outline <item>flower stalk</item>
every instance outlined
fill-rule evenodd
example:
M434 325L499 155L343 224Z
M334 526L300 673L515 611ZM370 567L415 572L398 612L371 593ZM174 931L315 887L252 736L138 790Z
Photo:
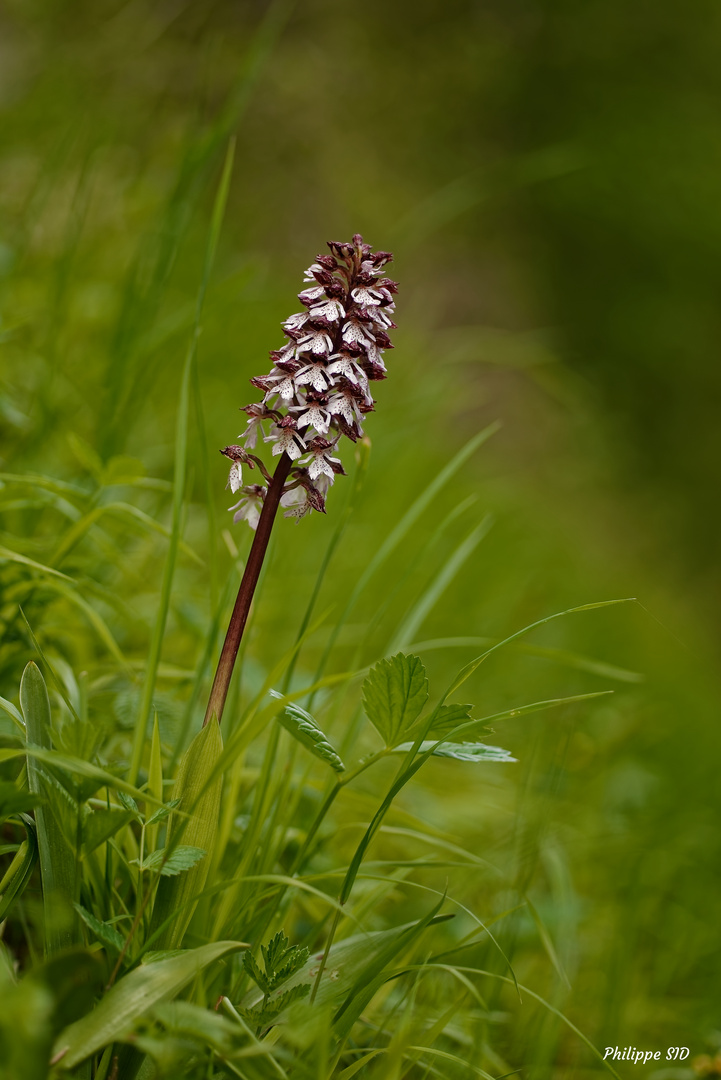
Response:
M213 717L220 723L235 662L266 552L274 522L292 462L288 455L282 454L267 491L249 555L244 571L214 678L203 724L204 727Z
M325 513L327 494L337 475L344 475L342 461L335 455L342 436L356 443L364 434L362 420L375 406L368 384L387 377L382 352L392 347L387 330L396 326L391 320L397 283L384 276L384 266L393 258L389 252L373 251L357 233L350 243L329 242L330 255L319 255L306 272L304 281L311 284L298 294L305 310L290 316L283 324L287 343L271 352L272 370L249 381L264 393L263 401L244 406L248 419L242 445L231 445L220 451L232 462L227 486L241 498L232 508L235 522L245 519L255 534L216 671L203 726L213 718L221 720L234 666L278 508L283 505L286 516L298 519L314 511ZM272 476L254 450L260 436L280 459ZM258 470L265 483L243 485L242 467Z

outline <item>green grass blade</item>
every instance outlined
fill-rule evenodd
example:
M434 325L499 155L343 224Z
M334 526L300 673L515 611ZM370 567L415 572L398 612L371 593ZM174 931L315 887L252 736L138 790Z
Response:
M632 597L577 606L551 615L536 621L495 644L462 668L445 693L443 700L456 691L477 669L492 653L528 633L532 630L554 620L571 614L589 611L625 603L632 602L636 599Z
M27 755L41 763L61 770L65 772L98 781L98 788L103 787L125 792L133 797L157 806L163 805L147 792L139 789L104 769L82 759L60 753L55 750L44 749L36 746L27 746L22 749L0 748L0 763Z
M35 815L45 920L45 950L48 957L74 943L72 906L75 896L76 862L74 853L69 847L49 805L36 807ZM51 746L50 704L46 686L39 668L31 661L26 667L21 681L20 698L27 734L28 749L38 747L49 751ZM28 785L31 792L42 796L46 795L48 780L36 756L29 754L27 760Z
M480 542L488 533L493 523L493 516L488 514L460 545L447 561L438 574L418 600L397 631L387 649L387 653L391 655L405 648L420 628L428 615Z
M70 1070L111 1043L130 1033L136 1020L143 1016L157 1003L172 999L212 962L243 947L239 942L223 941L186 951L181 955L138 967L118 982L103 998L95 1010L65 1029L58 1038L53 1049L53 1059L63 1071Z
M363 967L341 1006L336 1012L332 1022L337 1036L342 1040L348 1037L354 1024L382 983L386 981L388 976L386 969L395 957L411 946L436 917L446 897L442 896L436 905L421 919L375 953Z
M162 925L166 926L155 945L156 950L179 948L195 907L189 900L203 890L212 859L214 843L218 825L222 787L222 776L215 768L222 751L222 739L218 723L212 720L198 734L188 748L182 759L172 798L180 800L180 810L191 816L181 821L175 813L169 825L166 844L166 856L179 844L198 848L206 852L206 856L191 869L179 876L163 877L158 886L149 933L153 934ZM176 916L168 923L168 919L174 912Z
M526 642L521 642L510 647L526 654L551 660L560 664L606 678L629 683L638 683L644 681L645 676L641 673L633 671L590 657L567 650L533 645ZM498 644L500 639L485 637L447 637L409 643L407 647L408 651L420 652L440 649L488 646Z
M402 541L416 522L451 478L472 454L500 428L499 422L494 422L476 435L464 445L414 502L377 550L358 580L323 652L314 681L319 680L342 627L344 626L350 613L372 577Z
M32 818L25 814L19 815L25 828L26 840L21 844L5 874L0 882L0 923L4 920L13 903L23 892L29 881L39 856L36 825Z
M165 629L179 543L186 476L190 381L201 329L201 320L205 297L216 250L228 193L233 162L234 146L232 141L229 146L213 211L206 251L204 267L197 299L194 329L183 369L176 427L175 466L171 538L163 572L158 613L151 642L141 701L135 727L131 761L128 778L134 785L139 773Z

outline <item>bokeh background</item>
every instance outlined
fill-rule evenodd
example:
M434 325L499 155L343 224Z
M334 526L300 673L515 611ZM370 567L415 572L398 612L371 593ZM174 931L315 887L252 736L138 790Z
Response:
M638 602L559 620L530 638L536 646L571 651L622 669L614 678L511 649L468 685L482 714L548 697L613 688L615 697L503 723L494 737L520 759L516 766L432 765L403 803L396 825L416 816L498 868L457 882L458 894L488 921L530 896L551 947L525 908L495 926L519 976L600 1045L689 1046L694 1056L719 1049L718 601L721 283L721 12L710 3L535 0L330 3L8 0L0 14L0 237L2 470L89 484L103 466L170 479L179 375L189 338L212 204L229 138L238 140L229 203L205 310L194 399L208 431L208 447L193 427L186 541L205 563L184 559L172 598L161 701L170 740L188 688L170 669L193 666L235 546L247 551L247 529L227 530L225 469L215 452L241 431L237 408L256 397L248 382L283 338L277 323L294 309L302 270L326 241L355 233L396 254L393 275L401 281L394 352L368 428L373 445L367 482L317 609L341 607L370 556L413 499L468 438L494 419L503 427L454 477L379 579L371 581L339 644L338 671L360 645L364 664L384 655L409 604L487 511L495 523L429 614L415 640L501 636L557 610L597 600L637 596ZM142 667L164 556L163 537L141 535L120 517L78 540L61 567L87 576L87 603L105 619L126 655ZM331 526L318 517L279 528L247 647L243 678L252 684L293 641ZM584 1045L547 1010L488 985L489 1043L502 1061L540 1076L596 1069ZM29 619L52 653L95 675L98 711L124 708L101 685L108 652L83 612L39 588L25 597ZM64 514L56 491L39 508L21 483L5 480L2 544L46 563ZM3 695L12 698L29 646L17 616L18 563L3 563ZM421 651L436 689L475 648L457 643ZM168 496L150 486L129 499L168 523ZM322 627L302 656L298 677L310 676L325 639ZM331 519L346 498L339 481L328 504ZM413 840L385 839L404 858ZM505 971L490 947L484 966Z

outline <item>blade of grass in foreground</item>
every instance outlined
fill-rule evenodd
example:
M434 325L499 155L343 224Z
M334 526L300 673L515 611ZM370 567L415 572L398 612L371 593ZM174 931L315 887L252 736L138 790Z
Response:
M154 1004L174 997L197 975L212 962L229 953L245 947L241 942L221 941L185 951L180 955L139 967L119 981L104 997L98 1006L91 1013L67 1027L56 1040L52 1063L59 1063L63 1069L72 1069L91 1055L96 1053L109 1043L128 1033L137 1019L145 1015Z
M218 191L215 201L207 245L203 272L197 298L194 328L183 369L176 427L175 465L171 538L164 566L158 613L152 637L139 711L135 726L131 762L128 777L130 783L135 784L139 773L165 629L179 544L186 477L190 379L195 361L201 328L201 320L208 283L213 264L228 194L233 162L235 143L230 141Z

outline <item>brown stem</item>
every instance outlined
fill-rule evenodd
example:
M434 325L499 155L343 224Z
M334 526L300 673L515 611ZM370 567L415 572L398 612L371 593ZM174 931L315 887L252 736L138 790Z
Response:
M282 494L292 463L287 454L283 452L267 490L259 520L234 607L213 683L203 724L205 727L213 715L220 723L236 658L269 541L271 532Z

